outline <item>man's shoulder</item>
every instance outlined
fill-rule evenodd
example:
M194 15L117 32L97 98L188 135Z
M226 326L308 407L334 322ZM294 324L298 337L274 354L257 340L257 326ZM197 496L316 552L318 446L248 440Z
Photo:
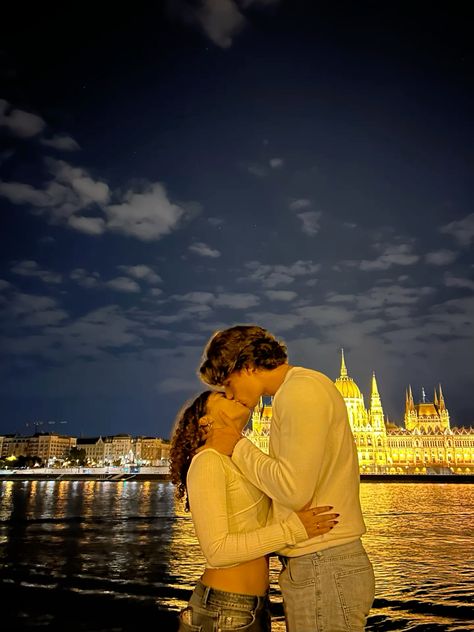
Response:
M275 396L275 404L279 401L284 401L290 398L308 399L317 398L319 401L326 400L334 402L340 399L340 393L332 380L324 374L313 369L302 367L293 367L288 374L286 379L277 392Z
M287 380L282 384L282 388L286 386L290 386L298 384L307 386L312 385L316 388L324 387L335 388L334 382L329 377L322 373L313 369L298 366L292 368L288 375Z

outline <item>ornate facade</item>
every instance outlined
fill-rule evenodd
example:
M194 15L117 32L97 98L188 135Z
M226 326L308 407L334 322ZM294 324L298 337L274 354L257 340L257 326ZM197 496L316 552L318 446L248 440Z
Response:
M348 375L343 352L342 353L340 375L334 382L346 402L349 420L358 452L360 471L367 474L384 473L428 474L433 473L459 473L470 474L474 473L474 428L451 427L449 414L441 387L434 391L433 402L428 402L423 388L421 402L415 403L410 385L406 391L404 427L386 421L375 375L372 375L370 400L370 406L366 409L363 395L354 380ZM272 414L272 398L262 398L259 405L254 410L247 436L263 451L268 453L270 426Z

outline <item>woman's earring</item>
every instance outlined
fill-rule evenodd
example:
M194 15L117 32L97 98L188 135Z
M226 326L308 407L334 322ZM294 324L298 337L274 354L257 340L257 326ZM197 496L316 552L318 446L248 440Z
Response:
M203 433L204 437L205 435L205 438L212 428L213 422L212 418L205 416L199 420L199 424L200 428Z

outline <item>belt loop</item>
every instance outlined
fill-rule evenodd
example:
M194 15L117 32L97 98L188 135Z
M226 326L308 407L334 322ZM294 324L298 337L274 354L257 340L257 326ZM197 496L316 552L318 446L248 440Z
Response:
M210 591L211 591L211 588L208 586L206 586L204 592L201 603L202 603L203 606L206 606Z

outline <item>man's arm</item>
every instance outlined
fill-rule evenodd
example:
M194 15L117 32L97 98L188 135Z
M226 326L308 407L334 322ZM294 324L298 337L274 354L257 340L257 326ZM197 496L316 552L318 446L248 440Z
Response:
M271 457L263 453L247 439L237 442L231 459L249 480L271 498L291 509L298 510L313 498L325 449L327 434L332 421L333 403L324 385L320 385L309 377L301 376L288 382L278 400L278 416L280 421L279 454Z
M215 567L226 567L255 559L279 549L284 546L292 546L307 539L308 535L312 536L327 533L334 525L335 514L324 514L320 511L306 510L305 515L292 513L283 521L244 532L229 532L229 522L228 493L225 473L221 458L210 450L206 450L193 460L188 473L187 484L194 526L203 553L209 563Z

